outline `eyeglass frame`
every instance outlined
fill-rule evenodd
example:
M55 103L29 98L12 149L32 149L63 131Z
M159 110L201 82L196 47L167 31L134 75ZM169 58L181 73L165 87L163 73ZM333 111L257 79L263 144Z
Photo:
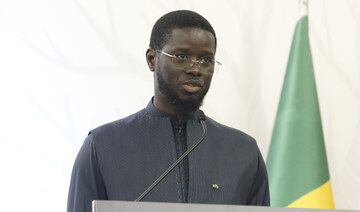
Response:
M189 66L190 67L186 67L190 69L191 68L194 66L194 63L198 63L198 67L201 71L202 69L201 64L206 63L203 61L199 60L193 59L190 57L185 59L189 61L190 61ZM173 59L175 58L180 58L176 55L173 55L163 51L159 50L154 50L157 52L169 57ZM221 66L222 64L222 63L214 59L208 59L213 62L214 62L214 68L215 70L215 65ZM174 63L172 59L172 61L173 65ZM210 72L205 72L208 73L212 73ZM201 59L203 60L205 58ZM186 68L185 66L184 68Z

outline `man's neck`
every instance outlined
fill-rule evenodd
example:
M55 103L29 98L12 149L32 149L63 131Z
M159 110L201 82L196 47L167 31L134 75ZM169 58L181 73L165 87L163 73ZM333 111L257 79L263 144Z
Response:
M153 103L156 108L160 111L168 114L172 114L176 115L179 124L181 124L182 123L184 115L189 114L195 111L189 111L191 112L181 110L181 108L178 108L174 105L169 102L160 102L155 99L157 98L154 98Z

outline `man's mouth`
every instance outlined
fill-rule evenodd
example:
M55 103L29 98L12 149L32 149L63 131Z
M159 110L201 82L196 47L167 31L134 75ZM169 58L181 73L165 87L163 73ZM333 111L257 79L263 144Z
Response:
M182 85L185 90L190 93L195 93L201 90L202 86L202 85L201 81L192 79L188 80L187 80L182 84L184 85Z

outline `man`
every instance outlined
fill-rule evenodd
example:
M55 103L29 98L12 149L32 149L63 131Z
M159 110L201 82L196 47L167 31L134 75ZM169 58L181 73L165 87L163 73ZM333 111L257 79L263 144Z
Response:
M149 68L154 74L154 97L144 109L128 117L106 124L91 131L85 141L74 164L68 200L68 212L91 211L91 200L126 200L133 201L140 195L178 158L202 135L203 131L201 126L194 116L194 112L198 110L209 88L215 67L216 37L214 30L208 21L197 13L190 11L182 10L168 13L160 18L154 25L151 36L150 47L146 52L146 58ZM204 141L145 197L142 201L202 203L264 205L269 205L269 195L266 169L260 152L254 139L241 131L221 125L207 116L206 121L208 133Z

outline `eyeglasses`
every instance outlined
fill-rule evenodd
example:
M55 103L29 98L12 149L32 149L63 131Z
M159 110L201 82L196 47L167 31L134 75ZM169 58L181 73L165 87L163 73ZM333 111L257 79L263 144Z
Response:
M198 66L198 67L201 72L209 73L213 73L215 69L219 69L217 68L223 64L213 59L209 57L205 57L198 60L193 59L189 56L184 54L172 55L163 51L161 51L157 50L157 52L167 56L171 58L174 66L180 69L191 69L196 62Z

